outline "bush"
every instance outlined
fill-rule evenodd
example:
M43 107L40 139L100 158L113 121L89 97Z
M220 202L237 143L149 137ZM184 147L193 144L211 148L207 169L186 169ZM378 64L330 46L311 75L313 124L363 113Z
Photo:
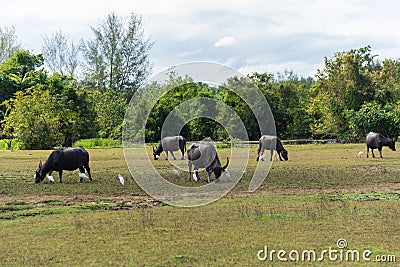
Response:
M349 128L350 134L356 141L364 140L366 134L370 132L376 132L393 137L397 137L399 135L399 131L397 126L396 115L394 112L386 108L384 108L379 104L375 102L371 102L363 104L359 111L348 111L347 117L350 124Z
M0 141L0 149L5 150L17 150L21 148L22 146L22 142L14 139L3 139L1 140Z
M76 146L81 146L85 148L96 148L115 147L120 147L121 145L121 141L119 140L110 139L100 138L92 138L90 139L84 139L76 141L73 145Z

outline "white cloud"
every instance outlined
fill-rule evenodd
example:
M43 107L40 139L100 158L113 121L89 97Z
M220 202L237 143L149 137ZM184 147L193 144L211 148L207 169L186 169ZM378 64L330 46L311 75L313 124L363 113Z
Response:
M229 46L235 43L235 38L233 37L225 37L223 38L218 40L214 45L214 47L222 47Z
M16 25L18 37L25 48L40 54L44 35L49 35L60 29L76 41L80 39L88 40L91 36L90 25L94 26L112 12L120 16L127 16L132 12L142 15L146 32L155 43L150 53L150 59L154 64L154 70L190 61L201 60L231 63L234 68L250 71L283 71L288 68L302 75L308 75L316 71L316 67L322 65L324 56L330 57L335 52L372 45L372 52L388 58L400 58L400 35L396 27L400 21L397 14L400 7L400 1L386 0L377 1L367 0L327 0L323 1L307 0L302 1L284 0L279 1L267 0L230 1L226 0L208 2L205 5L203 0L191 0L190 3L179 0L167 0L163 1L153 0L141 1L119 0L109 1L87 0L56 1L52 0L5 0L0 11L0 26ZM257 58L256 63L248 61Z

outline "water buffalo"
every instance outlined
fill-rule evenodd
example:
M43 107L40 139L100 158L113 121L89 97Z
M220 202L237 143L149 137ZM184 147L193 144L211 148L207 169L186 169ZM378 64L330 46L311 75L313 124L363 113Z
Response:
M263 135L259 140L258 155L256 160L259 161L259 159L263 160L263 156L264 150L270 150L270 161L272 161L273 153L274 150L276 150L278 154L280 160L282 161L282 157L286 160L288 160L288 153L284 148L280 139L276 136L267 135Z
M189 172L189 180L192 174L192 165L194 165L194 177L196 181L199 180L198 171L199 168L205 168L208 176L208 182L210 182L210 178L212 173L214 172L216 181L221 175L223 171L225 172L229 163L229 159L227 156L227 162L225 166L222 166L214 146L212 143L194 143L189 147L187 151Z
M181 160L185 159L184 158L184 154L186 150L186 139L179 135L177 136L164 137L161 141L159 145L156 150L153 146L153 152L154 160L158 160L160 156L161 152L165 151L166 155L166 160L168 160L168 152L170 152L173 157L174 160L176 160L175 155L174 157L173 151L177 151L180 150L182 154Z
M75 147L71 148L63 148L55 150L52 152L44 164L40 161L38 168L35 173L35 183L40 183L45 178L46 174L50 175L54 171L58 171L59 175L60 183L62 183L62 174L63 170L73 171L79 168L80 172L84 174L85 168L89 176L90 181L92 181L89 164L89 154L84 148L80 147ZM82 183L82 175L80 180Z
M391 139L387 138L382 135L378 133L377 133L372 132L368 133L366 137L367 153L366 157L368 158L369 150L370 148L372 152L372 157L375 158L374 152L373 150L377 148L380 154L381 159L382 157L382 147L384 146L388 146L391 150L396 151L395 146L395 141Z

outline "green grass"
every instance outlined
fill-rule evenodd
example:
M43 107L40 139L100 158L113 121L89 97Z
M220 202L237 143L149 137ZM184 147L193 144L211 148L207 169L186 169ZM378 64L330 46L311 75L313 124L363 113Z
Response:
M383 152L385 159L357 158L358 151L363 150L365 145L356 144L354 145L291 145L286 146L289 152L289 161L283 161L275 160L267 178L258 190L307 189L315 189L352 187L391 183L398 183L400 179L400 154L386 149ZM22 150L14 151L0 150L0 193L4 195L47 195L51 194L60 195L98 195L106 197L110 195L124 195L129 194L146 195L134 181L126 165L122 148L106 149L89 149L90 157L90 164L94 181L79 183L78 171L65 171L63 175L63 184L58 184L58 173L52 173L57 183L49 183L46 178L43 183L35 185L33 175L40 160L44 162L51 151L30 151ZM206 175L204 171L199 173L202 180L198 183L187 179L188 174L181 170L181 176L175 176L173 172L173 166L162 156L160 160L152 162L157 170L168 180L174 183L185 186L197 186L205 184ZM256 147L252 147L250 153L250 159L244 174L234 190L241 192L246 191L257 164L256 159ZM231 157L229 149L217 149L224 164L227 156ZM147 159L145 155L135 162L135 166L142 166ZM236 155L236 161L241 162L247 162L247 155ZM120 173L125 179L125 186L121 186L117 177ZM172 162L186 168L186 161L177 160ZM148 152L151 157L150 146ZM231 170L235 166L229 165Z
M400 261L400 219L400 154L384 148L383 153L384 159L357 158L357 152L366 148L361 144L339 145L285 145L289 153L289 161L275 161L266 180L255 193L246 192L256 165L256 147L251 148L250 161L242 178L231 193L227 196L211 204L194 208L179 208L162 204L148 197L133 180L127 168L121 148L89 149L93 181L80 183L77 172L64 172L63 184L58 183L58 174L54 173L55 183L34 184L33 174L40 160L44 161L51 151L0 151L0 261L3 266L228 266L291 266L295 263L263 262L257 261L257 252L267 246L272 249L296 250L336 248L336 240L344 237L348 242L348 249L370 249L374 254L395 255ZM187 186L199 186L193 181L189 181L182 170L180 176L173 175L172 165L163 158L152 162L165 178L175 183ZM368 263L363 262L347 264L343 261L342 266L396 266L396 264ZM337 262L325 261L311 264L315 266L338 266ZM219 148L220 159L231 157L229 149ZM147 155L138 155L137 166L143 166ZM120 185L117 176L120 172L125 178L125 186ZM248 159L241 154L235 156L238 163ZM205 173L201 171L200 185L205 184ZM298 262L299 266L310 266L310 264ZM174 164L187 164L178 159ZM150 146L147 153L151 156Z
M258 251L267 245L272 249L299 250L313 249L320 251L329 247L336 248L336 241L340 238L346 238L350 249L370 249L376 254L399 255L400 235L398 231L400 225L399 218L400 202L395 200L370 202L347 201L343 202L335 201L313 194L316 201L307 201L301 197L291 197L287 201L273 202L274 196L230 197L206 206L194 208L181 208L166 206L150 208L139 208L128 210L109 211L93 209L73 213L66 210L50 208L48 212L35 216L28 216L17 219L0 221L0 237L2 241L2 253L0 258L2 262L19 265L68 265L91 266L232 266L256 266L265 264L258 261L256 257ZM320 264L329 265L329 260ZM309 263L299 264L308 267ZM357 266L365 266L364 262Z

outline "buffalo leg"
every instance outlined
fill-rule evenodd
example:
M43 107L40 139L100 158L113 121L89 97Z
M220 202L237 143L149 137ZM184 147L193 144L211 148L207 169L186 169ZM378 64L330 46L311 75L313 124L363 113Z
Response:
M274 150L270 150L270 161L272 161L274 152ZM277 154L279 155L279 153ZM279 157L280 157L281 156L279 156Z
M175 155L174 157L173 151L170 151L171 154L174 160L176 160Z
M279 157L280 161L283 161L279 152L277 152Z
M262 152L261 149L262 151L262 147L261 142L259 142L259 146L257 150L257 157L256 161L259 161L260 155L261 157ZM260 153L261 151L261 154Z
M369 152L369 147L367 145L367 149L366 158L370 157L368 156Z
M190 181L192 174L192 164L189 160L188 162L189 176L189 181Z
M84 164L84 168L85 168L89 176L89 180L92 181L92 179L90 169L89 164Z
M61 169L59 172L59 178L61 184L62 182L62 175L63 171Z
M207 171L207 174L208 178L207 176L208 182L209 183L210 183L210 179L212 171L211 173L211 171Z
M378 148L378 150L380 154L380 158L383 158L382 153L382 148Z
M168 151L165 151L166 157L165 161L166 160L168 160Z
M375 158L374 151L375 150L371 148L372 157Z
M182 148L181 151L182 155L181 160L184 160L184 150Z

